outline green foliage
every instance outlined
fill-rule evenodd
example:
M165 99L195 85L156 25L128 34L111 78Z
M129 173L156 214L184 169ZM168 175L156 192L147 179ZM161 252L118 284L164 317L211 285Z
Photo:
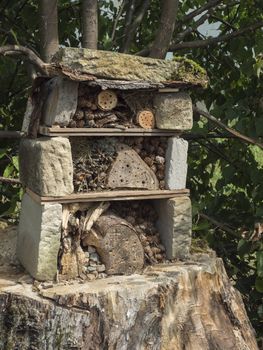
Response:
M191 190L194 218L193 227L196 252L206 249L205 241L223 258L229 275L242 294L251 320L259 336L263 336L263 237L253 238L254 224L263 221L263 151L243 143L236 139L201 139L190 141L188 186ZM203 101L209 111L226 124L251 137L262 141L263 133L263 98L262 94L263 82L263 33L260 29L224 42L203 48L190 49L176 52L176 56L182 56L193 60L206 69L210 78L209 89L195 92L192 97L194 102ZM30 91L30 83L26 76L26 69L22 61L16 61L8 58L0 59L0 129L20 130L27 97ZM10 1L0 1L0 44L18 43L39 51L37 1ZM206 24L217 26L218 33L223 35L255 23L263 19L263 0L240 0L238 3L226 0L216 9ZM113 31L118 9L113 1L99 0L99 48L118 51L122 47L125 30L125 15L130 6L128 2L116 26L115 34ZM81 37L80 28L79 2L59 0L59 28L61 45L70 46L79 46ZM138 27L130 48L132 54L149 47L153 40L160 18L160 1L152 0L151 5L142 22ZM182 0L180 4L174 37L187 28L195 28L184 37L184 41L202 40L205 36L195 25L194 20L184 23L184 15L208 2L204 0ZM17 143L1 140L0 151L0 174L10 177L18 177L17 160ZM19 188L0 184L1 201L0 214L5 217L15 216L20 196ZM222 131L202 117L195 120L192 132L201 136ZM142 2L138 0L135 4L135 15L138 14ZM201 212L207 216L200 216ZM213 218L208 220L203 217Z

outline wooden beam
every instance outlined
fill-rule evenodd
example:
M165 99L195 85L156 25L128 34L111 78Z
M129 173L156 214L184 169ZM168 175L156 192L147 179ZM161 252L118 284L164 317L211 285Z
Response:
M132 128L123 130L116 128L68 128L52 127L40 126L39 133L46 136L173 136L180 135L181 131L179 130L170 130L152 129Z
M70 195L60 197L56 197L48 196L46 197L40 196L27 188L26 191L29 196L34 200L39 203L76 203L106 201L135 200L158 199L165 199L172 198L176 197L189 196L190 193L188 189L176 190L129 190L115 191L111 191L80 193L74 193Z

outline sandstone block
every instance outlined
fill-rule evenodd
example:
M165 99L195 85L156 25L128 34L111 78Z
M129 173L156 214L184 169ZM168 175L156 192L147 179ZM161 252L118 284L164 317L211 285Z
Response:
M57 125L63 126L67 126L72 118L76 111L78 98L78 87L79 83L71 80L60 77L55 77L48 81L45 86L47 96L43 106L42 113L42 123L48 126Z
M190 96L186 93L178 92L180 93L160 93L156 95L154 99L155 115L157 128L161 129L184 130L188 130L192 128L193 121L193 117L192 102Z
M50 280L55 277L57 270L57 258L60 245L61 233L62 211L62 204L42 204L37 203L26 194L23 197L19 225L17 245L17 256L24 268L35 278L41 280Z
M187 162L188 142L180 138L173 137L169 138L166 153L165 179L165 187L170 190L183 189L186 187L187 167Z
M190 247L191 243L192 221L192 217L191 202L189 197L179 197L166 200L160 200L156 201L156 207L158 212L159 218L157 225L159 230L162 242L166 250L166 254L168 259L178 258L183 259L189 256Z
M70 141L66 138L60 137L54 138L42 137L37 139L23 139L20 144L19 156L20 168L20 179L23 185L29 188L36 193L42 196L61 196L73 193L73 168Z

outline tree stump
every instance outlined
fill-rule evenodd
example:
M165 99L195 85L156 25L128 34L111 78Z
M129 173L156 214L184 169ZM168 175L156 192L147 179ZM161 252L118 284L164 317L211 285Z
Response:
M240 294L234 289L226 275L222 261L218 259L205 258L203 262L190 262L156 266L149 269L142 275L124 276L115 276L82 284L76 283L69 285L45 285L32 288L30 283L17 283L15 277L7 274L0 279L0 349L9 349L66 350L70 349L87 350L128 350L132 349L147 350L258 350L254 333L246 314Z
M93 226L91 231L87 235L83 241L83 246L90 245L95 246L98 253L99 253L100 257L106 268L106 273L110 275L119 274L124 274L129 275L129 274L141 272L144 265L144 251L141 243L134 228L125 220L113 214L108 213L99 217Z

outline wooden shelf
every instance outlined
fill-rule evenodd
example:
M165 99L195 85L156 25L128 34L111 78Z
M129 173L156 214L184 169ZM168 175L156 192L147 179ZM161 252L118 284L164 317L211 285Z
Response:
M39 134L47 136L64 136L68 137L75 136L130 136L173 136L180 135L181 131L177 130L170 130L152 129L132 128L123 130L116 128L71 128L53 127L39 126Z
M132 190L110 191L99 192L79 193L74 193L70 195L59 197L54 197L50 196L46 197L40 196L35 193L27 188L26 191L28 195L38 203L72 203L89 202L106 201L135 200L158 199L164 199L185 196L189 196L189 189L175 190Z

